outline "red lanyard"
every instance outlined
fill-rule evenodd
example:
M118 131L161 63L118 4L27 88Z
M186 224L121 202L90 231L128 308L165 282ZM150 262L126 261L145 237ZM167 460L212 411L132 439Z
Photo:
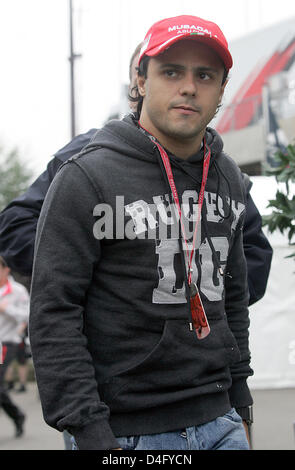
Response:
M204 137L203 142L204 148L203 169L202 180L198 200L198 216L196 222L193 239L191 252L189 256L189 249L182 219L182 213L179 199L171 167L169 158L166 152L151 134L143 128L139 121L139 124L142 128L150 137L156 145L159 151L169 183L170 188L179 214L180 224L182 232L182 236L186 245L186 252L188 264L188 274L187 279L189 288L190 302L191 322L189 323L191 331L195 330L198 339L206 338L210 332L210 328L197 286L196 283L192 283L192 262L195 249L197 230L201 215L204 198L205 189L209 170L211 154L210 147L206 148L206 141Z
M191 285L192 270L191 270L193 255L194 255L196 238L198 226L200 219L204 198L205 189L207 180L210 163L211 154L210 147L206 148L206 142L204 137L203 146L204 144L204 149L203 170L201 188L199 193L198 202L198 216L196 222L193 239L192 248L189 256L189 250L187 242L187 239L182 219L182 215L180 203L173 175L169 158L165 151L157 141L154 141L158 148L161 156L174 200L178 211L181 225L182 234L185 241L186 247L186 252L188 264L188 284Z
M6 295L10 294L12 290L11 285L9 281L8 280L5 286L5 288L2 294L1 295L3 298Z

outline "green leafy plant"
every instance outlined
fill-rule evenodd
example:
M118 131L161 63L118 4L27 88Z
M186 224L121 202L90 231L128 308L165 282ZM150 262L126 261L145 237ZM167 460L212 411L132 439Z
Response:
M295 182L295 145L289 144L285 152L279 150L274 156L274 160L277 165L273 168L266 168L265 175L275 176L277 183L284 183L285 191L279 189L277 190L275 199L270 199L267 207L273 209L272 213L262 217L263 225L268 227L269 230L272 234L275 230L279 230L282 234L287 233L289 243L292 247L295 245L292 241L295 233L295 195L291 195L290 183ZM288 256L289 257L295 257L295 252Z
M24 192L27 188L32 178L32 172L22 160L17 149L14 149L10 151L5 151L0 145L0 211L4 208L15 198Z

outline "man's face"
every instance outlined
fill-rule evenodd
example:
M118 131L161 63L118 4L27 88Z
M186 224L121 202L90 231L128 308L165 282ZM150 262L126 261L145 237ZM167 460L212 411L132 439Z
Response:
M223 65L217 54L210 47L193 40L182 40L173 45L162 54L149 60L147 78L138 77L138 86L140 94L144 97L140 120L143 126L156 137L165 146L165 138L185 145L189 142L191 143L198 137L203 136L207 125L215 115L217 107L222 98L225 86L222 82L224 71Z

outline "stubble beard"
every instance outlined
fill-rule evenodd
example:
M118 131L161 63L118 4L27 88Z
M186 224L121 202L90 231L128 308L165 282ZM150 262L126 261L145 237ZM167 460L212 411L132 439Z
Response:
M188 116L171 117L169 111L165 114L149 107L145 110L150 123L152 124L153 129L149 130L159 141L163 146L168 145L169 141L173 144L181 145L185 146L189 145L193 145L194 141L204 136L205 131L208 124L213 118L216 110L206 113L206 117L202 115L202 109L197 110L198 115L195 123L190 123L191 117Z
M163 124L163 119L155 118L155 124L159 131L168 138L176 142L185 144L192 141L197 138L201 134L203 134L206 128L207 124L200 120L200 122L195 124L196 125L191 126L189 122L189 118L182 117L183 122L171 122L167 117Z

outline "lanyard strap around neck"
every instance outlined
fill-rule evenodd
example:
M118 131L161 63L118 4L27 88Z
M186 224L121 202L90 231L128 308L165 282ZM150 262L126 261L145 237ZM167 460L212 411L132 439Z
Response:
M9 281L7 281L5 285L4 285L2 289L2 293L0 293L0 297L4 297L6 295L10 294L12 290L11 285Z
M175 203L178 211L182 234L184 240L186 245L186 252L188 264L188 284L192 283L191 282L192 272L191 268L192 264L192 261L195 250L196 237L202 209L204 198L205 189L208 176L208 173L210 164L211 152L209 146L207 149L205 138L204 139L204 147L203 170L201 188L199 193L198 202L198 211L197 218L195 226L193 239L191 252L189 256L189 250L185 230L182 219L182 213L179 199L173 175L169 158L166 152L155 139L154 142L158 149L160 153L165 170L173 197Z

